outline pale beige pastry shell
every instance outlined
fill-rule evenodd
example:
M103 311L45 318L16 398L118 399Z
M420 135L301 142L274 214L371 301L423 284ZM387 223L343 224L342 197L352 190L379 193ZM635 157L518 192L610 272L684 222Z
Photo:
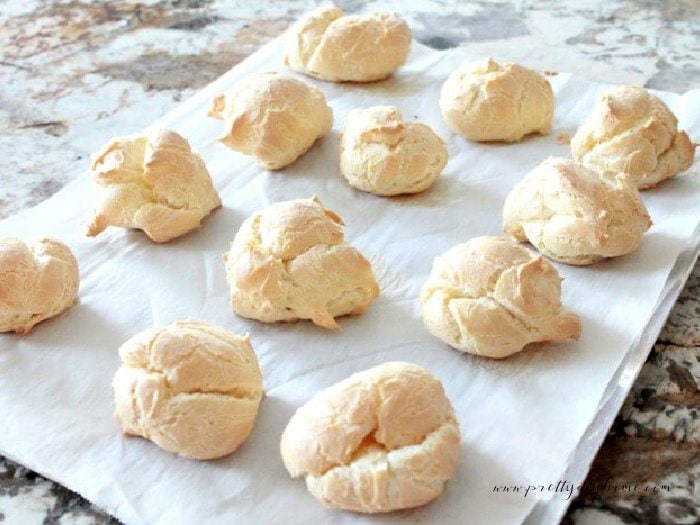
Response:
M76 302L79 288L79 272L77 260L68 246L62 242L51 238L42 238L26 241L12 237L0 237L0 332L14 331L19 334L26 334L38 323L60 314Z
M91 166L96 182L101 188L101 196L87 229L87 236L97 236L109 226L141 229L153 242L164 243L198 228L204 218L222 204L202 158L192 151L187 140L174 131L159 129L142 134L113 139L94 156Z
M201 322L188 320L176 322L168 326L149 329L134 336L123 344L119 351L123 363L114 376L113 385L116 409L115 416L126 435L142 436L168 451L193 459L212 459L231 454L246 440L253 427L263 393L261 372L248 336L237 336L222 328Z
M234 312L242 316L266 322L289 321L309 319L319 326L332 329L337 328L335 317L349 314L358 315L364 312L380 292L369 261L356 249L345 242L341 219L333 212L324 208L318 198L314 198L280 202L264 209L245 220L235 237L228 252L224 256L227 278L231 291L231 302Z
M440 98L440 106L444 120L451 131L473 141L496 141L515 142L532 133L548 134L551 130L555 101L552 89L548 81L535 71L514 63L499 64L491 58L483 61L465 64L451 73L442 87Z
M641 87L631 86L622 86L611 89L600 96L592 112L571 140L571 150L575 160L596 171L614 171L626 174L631 182L640 190L649 188L670 177L689 168L693 162L696 148L684 131L679 131L677 118L661 100Z
M366 513L386 512L423 505L442 495L445 482L451 478L456 468L460 450L460 433L453 409L439 380L417 365L400 362L390 362L356 374L319 393L295 412L282 435L280 449L285 466L292 477L304 476L309 492L326 506Z
M569 159L552 157L543 162L528 174L511 191L506 200L503 211L503 230L518 242L529 242L545 255L559 261L575 265L588 265L604 259L634 252L639 246L642 236L651 226L652 222L637 190L624 175L611 173L597 174Z
M478 237L454 247L435 259L431 273L422 290L421 297L424 322L432 334L458 350L472 354L500 359L521 351L527 345L534 342L579 339L582 328L578 316L563 309L561 302L561 280L555 268L541 256L537 256L518 244L501 237Z
M327 134L332 128L333 114L322 92L317 88L292 76L273 73L263 73L254 75L237 84L229 92L214 97L208 115L224 121L224 129L218 140L234 151L253 156L258 164L269 170L279 170L292 163L309 149L317 139Z
M447 147L441 138L426 124L413 122L405 123L399 109L393 106L376 106L371 108L353 110L348 114L345 127L340 140L340 167L341 173L351 186L364 191L386 196L424 191L435 181L445 167L448 157Z
M337 82L347 81L360 82L376 81L387 77L396 71L406 61L411 45L411 32L406 23L400 16L392 13L376 13L368 15L345 15L341 9L334 7L322 7L309 12L294 26L289 35L286 48L285 63L289 68L319 79Z

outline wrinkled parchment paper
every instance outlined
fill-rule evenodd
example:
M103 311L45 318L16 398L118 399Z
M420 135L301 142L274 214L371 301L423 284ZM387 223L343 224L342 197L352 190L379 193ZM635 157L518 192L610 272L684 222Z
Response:
M281 172L267 172L215 141L222 124L205 116L210 98L255 71L282 70L280 40L268 45L168 115L159 123L183 134L204 157L224 203L197 231L166 245L154 245L141 232L113 229L93 240L83 236L94 189L85 174L45 203L0 223L0 233L27 237L52 234L68 243L77 254L81 270L80 302L64 314L38 326L27 336L0 335L0 451L75 490L128 524L331 523L406 522L506 524L523 522L535 507L555 502L561 512L569 495L557 492L493 493L494 485L549 485L573 470L584 476L592 453L580 457L582 437L614 391L629 389L631 379L620 380L621 369L633 377L639 364L625 368L665 289L670 271L696 227L700 214L700 185L696 168L642 195L655 223L637 253L583 268L555 264L563 277L563 304L583 317L584 333L578 344L546 344L500 363L461 355L430 335L421 322L418 295L435 256L476 235L500 235L502 203L513 185L548 155L568 156L568 146L557 143L559 133L572 135L604 87L563 73L550 78L558 100L553 133L510 145L473 144L449 133L439 116L439 87L453 68L471 57L465 48L438 53L415 43L408 64L392 79L369 85L339 85L307 80L321 87L334 111L334 130L296 163ZM307 493L303 480L290 480L279 457L278 439L293 411L319 390L354 373L391 359L418 362L442 380L462 426L462 454L457 472L438 501L419 509L372 518L323 508ZM184 318L202 319L250 335L263 370L266 395L251 437L234 455L217 461L197 462L168 454L146 440L122 437L114 419L111 380L119 364L117 348L136 331ZM381 296L363 317L341 319L342 331L327 331L307 323L264 325L232 314L221 256L246 216L277 201L314 195L345 219L347 239L372 261L381 286ZM416 196L387 199L352 190L338 174L337 137L350 108L395 103L407 119L426 121L447 141L451 160L433 188ZM660 92L696 142L700 141L700 89L681 96ZM680 274L687 271L693 260L687 257Z

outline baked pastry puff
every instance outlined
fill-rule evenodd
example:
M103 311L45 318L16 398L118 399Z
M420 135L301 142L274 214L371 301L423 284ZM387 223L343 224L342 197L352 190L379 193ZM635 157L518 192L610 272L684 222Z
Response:
M422 290L421 297L424 321L431 333L459 351L498 359L507 357L520 351L529 343L544 341L562 341L579 338L582 330L579 316L564 310L561 301L561 280L555 268L541 256L536 256L527 249L507 239L498 237L478 237L456 246L435 259L431 273Z
M692 165L696 146L692 144L686 132L678 130L678 119L661 100L644 89L636 86L622 86L611 89L600 96L590 116L581 126L571 141L571 148L574 159L595 171L614 171L626 174L631 183L641 190L652 187L686 169Z
M219 327L196 321L187 320L140 332L124 343L118 351L123 363L114 376L113 384L116 408L115 415L125 435L141 436L152 441L165 450L193 459L212 459L231 454L246 440L254 425L262 395L262 375L248 336L237 336Z
M336 7L320 7L306 14L291 30L286 47L285 64L291 69L319 79L336 82L350 81L355 82L366 82L379 80L387 77L397 70L406 60L411 46L411 32L405 21L395 13L376 13L368 15L344 15L343 10Z
M503 212L503 230L518 242L529 242L548 257L571 265L588 265L604 259L634 252L638 248L642 235L651 227L652 222L637 190L623 174L609 173L597 174L569 159L551 157L543 162L528 174L512 189L505 202Z
M93 157L91 169L95 176L95 180L102 189L101 199L94 211L93 217L87 228L87 235L91 237L98 235L109 226L141 229L155 243L164 243L199 227L203 219L222 204L202 158L191 149L187 140L174 131L160 129L142 134L113 139Z
M308 490L324 505L364 513L376 513L416 507L427 503L442 495L445 483L453 476L459 457L461 436L453 408L439 380L418 365L401 362L390 362L355 374L319 393L295 412L281 437L281 455L287 470L292 477L304 476Z
M334 318L343 315L358 315L364 312L380 292L370 264L359 251L345 242L342 229L343 223L339 216L324 207L315 195L313 198L279 202L254 214L243 222L224 258L227 278L231 291L231 302L234 312L242 316L266 322L291 321L310 319L317 325L331 329L339 327Z
M468 63L452 72L442 87L440 99L440 106L444 120L451 131L473 141L496 141L515 142L532 133L548 134L551 129L555 103L553 92L549 82L535 71L514 63L500 64L491 58L480 62Z
M230 92L219 95L213 99L208 115L224 121L224 130L218 140L234 151L253 156L257 163L269 170L278 170L292 163L312 146L317 139L327 134L332 128L333 114L321 90L307 83L290 76L273 73L262 73L250 77L234 86Z
M417 193L426 189L437 179L447 162L448 154L445 143L428 125L421 123L405 123L399 109L393 106L377 106L364 109L353 109L348 115L340 143L340 170L350 185L360 190L386 196L409 193Z
M0 332L13 331L21 335L29 332L34 326L42 321L60 314L76 302L79 285L79 271L76 259L69 247L57 239L45 238L25 241L12 237L0 237Z

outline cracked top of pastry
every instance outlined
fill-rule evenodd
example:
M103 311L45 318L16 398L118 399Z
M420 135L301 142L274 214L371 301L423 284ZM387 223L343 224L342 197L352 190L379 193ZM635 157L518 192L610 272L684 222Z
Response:
M220 206L221 202L202 158L192 151L187 140L174 131L159 129L142 134L113 139L94 156L91 167L96 183L102 187L100 200L95 209L87 230L87 236L96 236L109 226L142 229L151 240L159 243L166 242L199 227L203 218Z
M685 131L679 131L677 118L661 100L644 89L636 86L620 86L607 91L600 96L591 114L571 140L571 148L574 159L596 171L614 171L625 173L638 189L646 189L690 167L693 163L696 145L692 144Z
M580 338L581 320L574 314L564 310L561 301L561 279L553 266L542 257L521 246L501 237L478 237L454 247L435 259L431 273L422 290L421 297L424 321L431 332L449 345L463 352L494 358L503 358L521 351L527 344L542 341L561 341Z
M234 151L253 156L258 164L269 170L278 170L292 163L312 146L317 139L327 134L332 128L333 114L321 90L292 76L274 73L263 73L251 76L235 85L229 92L219 95L213 99L208 115L224 121L224 130L218 140Z
M414 122L405 123L399 109L393 106L377 106L368 108L352 110L348 115L340 144L340 168L342 174L352 186L364 191L386 196L408 193L416 193L425 190L437 179L447 162L448 154L446 146L440 137L426 124Z
M12 237L0 237L0 332L14 331L19 334L26 334L37 324L46 319L56 316L74 304L77 299L79 284L79 273L77 260L68 246L62 242L52 238L40 238L27 241Z
M545 255L559 261L575 265L588 265L604 259L634 252L638 248L643 234L651 227L652 223L639 193L623 174L609 173L597 174L569 159L551 157L543 162L528 174L512 189L505 202L503 212L503 230L518 242L529 242Z
M119 350L123 365L117 370L113 381L116 409L115 415L125 434L141 436L152 441L166 450L194 459L212 459L232 453L248 436L253 427L262 395L262 375L248 336L237 336L222 328L197 321L186 320L140 332L124 343Z
M385 78L393 73L406 61L411 45L411 32L406 23L401 17L393 13L376 13L368 15L345 15L341 9L334 7L321 7L308 13L294 26L289 35L286 48L285 63L289 68L319 79L337 82L347 81L364 82L379 80Z
M554 95L550 84L543 76L532 70L514 63L500 64L490 57L483 61L466 64L452 72L442 87L440 98L440 106L444 120L452 132L474 141L496 141L515 142L532 133L548 134L551 129L555 103Z
M350 314L362 314L379 294L378 286L370 264L359 251L345 242L340 216L323 207L318 197L277 203L254 214L243 222L225 257L227 277L231 290L231 302L234 311L240 315L265 322L288 321L310 318L315 324L328 328L338 328L335 317Z
M292 477L305 476L307 486L311 493L325 505L366 513L384 512L423 505L436 498L443 492L444 483L452 477L458 460L460 448L460 434L454 411L439 380L423 368L411 363L389 362L355 374L319 393L295 412L282 435L280 447L284 464Z

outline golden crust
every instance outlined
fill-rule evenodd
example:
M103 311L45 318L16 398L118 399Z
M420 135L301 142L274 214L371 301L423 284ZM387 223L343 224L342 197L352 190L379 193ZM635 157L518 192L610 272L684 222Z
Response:
M14 331L19 334L26 334L37 324L47 319L58 315L76 303L79 285L79 273L77 260L68 246L58 240L49 238L40 238L26 242L12 237L1 237L0 242L0 332Z
M285 466L292 477L305 476L307 487L316 498L327 506L367 513L386 512L423 505L436 498L443 492L444 483L452 477L458 460L460 448L460 433L453 409L439 380L414 363L391 362L357 373L321 392L296 411L281 437L280 450Z
M179 321L166 327L153 328L137 334L123 344L119 351L123 363L114 376L113 384L116 408L115 415L122 428L124 434L141 436L152 441L166 450L194 459L211 459L230 454L246 440L253 427L262 395L262 375L248 336L237 336L219 327L196 321Z
M289 321L309 319L319 326L332 329L338 327L334 317L350 314L358 315L364 312L380 292L370 264L356 249L344 242L341 219L334 213L323 207L317 197L276 203L246 219L236 235L229 251L224 255L227 277L231 290L231 301L234 313L265 322Z
M154 242L163 243L199 227L203 218L220 206L221 202L202 158L192 151L187 140L175 132L167 130L157 130L144 134L113 139L93 157L91 169L95 176L95 180L102 188L102 195L87 229L87 236L96 236L109 226L141 229Z
M499 64L490 57L484 61L466 64L454 71L443 85L440 98L440 105L443 117L451 131L473 141L496 141L515 142L532 133L549 134L551 127L555 102L551 86L545 78L534 71L514 63Z
M633 86L623 86L612 89L601 95L591 114L571 140L571 148L574 159L595 171L614 171L626 174L631 182L640 190L646 189L692 166L696 147L684 131L679 131L677 118L662 101L642 88Z
M436 259L429 278L423 287L421 297L424 321L431 333L449 345L463 352L494 358L504 358L520 351L529 343L544 341L562 341L579 338L582 330L580 319L575 314L565 311L561 303L561 280L556 270L541 256L535 256L527 249L503 238L495 237L478 237L456 246Z
M360 190L387 196L405 193L417 193L426 189L437 179L447 162L448 155L446 146L440 137L436 135L430 127L421 123L405 123L399 109L393 106L377 106L365 109L355 109L349 113L340 143L340 170L350 185Z
M369 15L344 15L341 9L333 7L321 7L310 12L301 19L292 30L287 43L285 63L289 68L319 79L337 82L347 81L364 82L379 80L387 77L397 70L406 60L411 46L411 33L405 21L394 13L377 13Z
M518 242L530 242L541 252L549 257L562 262L575 265L585 265L594 263L603 259L631 253L638 248L643 233L653 224L638 192L622 174L597 174L569 159L559 158L549 158L538 166L513 188L506 200L503 211L504 231Z
M249 78L233 87L227 94L216 96L207 115L224 121L224 133L218 140L233 150L253 156L260 165L270 170L280 169L292 163L312 146L316 140L329 132L333 123L333 115L322 92L315 87L290 76L273 73L263 73Z

